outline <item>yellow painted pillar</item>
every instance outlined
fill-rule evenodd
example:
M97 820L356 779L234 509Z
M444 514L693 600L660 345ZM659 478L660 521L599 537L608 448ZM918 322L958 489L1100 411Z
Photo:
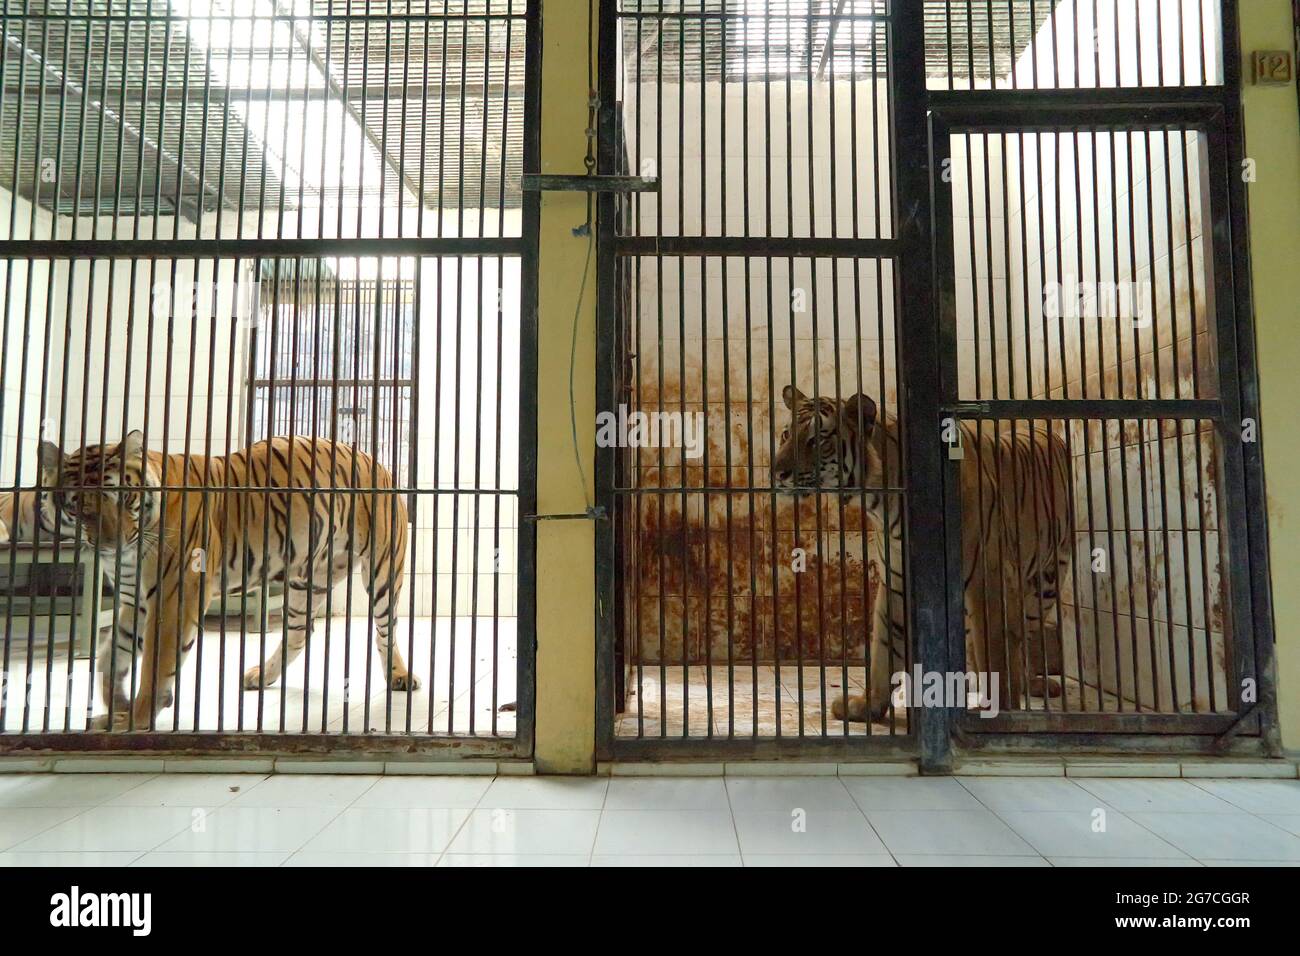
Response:
M1295 432L1300 399L1300 333L1300 284L1297 280L1297 231L1300 227L1300 113L1296 85L1256 86L1246 77L1243 91L1246 156L1255 161L1257 181L1249 186L1250 230L1253 287L1261 397L1261 430L1267 498L1276 633L1280 719L1283 746L1290 752L1300 752L1300 592L1295 583L1300 562L1300 445ZM1245 0L1239 3L1243 63L1248 67L1253 51L1293 49L1294 39L1291 0Z
M584 294L581 290L589 240L572 233L586 218L586 196L580 193L543 193L541 205L538 308L538 512L540 516L583 514L589 495L594 495L596 264L593 249ZM535 761L538 772L578 774L594 771L595 735L596 600L594 525L588 520L541 520L537 526L537 667ZM541 173L584 175L588 118L588 4L577 0L541 0L542 43L541 88ZM574 317L581 293L582 305L578 326L572 411L569 392L570 347ZM586 495L575 459L571 421L576 421L587 486Z

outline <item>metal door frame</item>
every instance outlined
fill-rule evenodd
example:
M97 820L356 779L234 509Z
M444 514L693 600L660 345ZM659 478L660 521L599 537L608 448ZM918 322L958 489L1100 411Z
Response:
M323 258L478 258L517 259L520 264L520 358L518 532L516 727L513 737L472 736L467 734L331 733L282 733L226 730L218 731L103 733L76 731L0 735L0 757L53 753L128 753L133 756L221 755L226 754L362 757L367 756L435 756L441 759L477 758L531 759L534 750L536 683L536 523L537 433L537 331L540 194L525 190L522 201L522 226L520 236L480 237L121 239L0 239L0 261L154 259L202 261ZM539 168L541 151L541 0L527 0L522 18L525 26L523 169ZM42 19L43 13L5 13L6 20ZM152 16L142 12L129 18L143 22Z
M909 470L904 475L908 549L905 558L909 623L914 639L914 660L932 668L941 656L947 630L940 610L917 598L945 593L940 482L914 479L917 474L938 476L941 451L937 431L907 425L938 418L938 343L930 316L933 287L928 165L915 160L928 151L923 4L895 0L891 14L881 17L888 34L894 118L892 136L894 235L888 239L842 239L768 237L616 236L616 198L604 193L598 200L597 411L615 410L619 400L617 259L628 255L876 258L894 263L895 301L913 303L906 313L897 307L894 320L902 357L899 403ZM948 732L945 716L932 708L908 708L907 732L847 737L712 737L616 738L614 732L618 590L621 584L615 527L617 448L596 449L597 503L604 517L596 527L597 639L596 751L598 759L762 759L799 757L829 759L921 759L924 765L937 769L947 760ZM601 0L598 61L599 127L598 173L618 174L617 134L618 0Z
M964 748L1002 752L1136 752L1280 754L1273 647L1274 637L1260 442L1241 442L1239 430L1245 418L1260 420L1250 280L1245 181L1239 174L1244 153L1240 100L1241 75L1236 0L1223 0L1224 85L1220 86L1123 89L942 91L929 92L931 170L940 171L951 158L951 134L1048 131L1197 130L1205 135L1209 164L1209 224L1216 312L1213 317L1219 372L1218 400L1071 399L1056 401L980 401L977 408L958 401L955 280L951 189L932 174L936 309L940 347L941 416L964 420L1068 418L1190 418L1215 421L1221 441L1227 542L1232 559L1227 564L1233 649L1229 688L1248 678L1256 681L1258 702L1233 714L1004 714L991 720L973 719L963 711L945 711L949 739ZM943 467L948 598L948 655L953 669L965 670L960 495L955 468Z

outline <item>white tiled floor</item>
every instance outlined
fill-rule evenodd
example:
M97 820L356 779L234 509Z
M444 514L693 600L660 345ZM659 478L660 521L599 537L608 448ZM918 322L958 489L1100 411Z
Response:
M802 777L689 778L633 777L570 779L543 778L205 775L0 775L0 865L327 866L695 865L700 866L1020 866L1300 864L1300 781L1185 779Z

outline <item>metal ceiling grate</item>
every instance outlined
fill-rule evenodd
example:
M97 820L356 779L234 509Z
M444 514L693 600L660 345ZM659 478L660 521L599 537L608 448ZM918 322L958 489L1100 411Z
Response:
M758 80L796 75L840 76L883 75L886 68L890 8L887 0L620 0L625 59L640 64L641 74L668 82L699 79ZM928 76L986 78L1005 75L1051 13L1057 0L998 0L924 0Z
M330 205L354 207L384 195L428 209L519 207L521 199L525 38L523 0L4 0L0 52L0 185L63 215L195 215L218 208L295 210ZM337 171L314 170L322 152L309 136L290 136L293 105L331 111L331 122L355 124L353 138L381 174L343 183Z
M1008 76L1032 39L1037 36L1053 12L1059 0L938 0L924 0L927 76L954 80L988 80Z

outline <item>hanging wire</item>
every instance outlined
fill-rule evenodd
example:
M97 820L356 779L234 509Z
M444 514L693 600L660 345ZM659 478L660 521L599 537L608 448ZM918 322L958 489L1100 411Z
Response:
M582 278L572 324L569 372L569 395L572 445L584 498L586 518L599 517L599 511L594 507L588 484L579 443L576 419L575 378L578 330L588 282L594 247L594 194L588 190L586 223L574 231L576 236L586 234L587 248ZM594 175L596 167L596 142L599 101L595 85L594 0L589 0L587 10L588 121L586 131L586 150L584 162L588 177Z

